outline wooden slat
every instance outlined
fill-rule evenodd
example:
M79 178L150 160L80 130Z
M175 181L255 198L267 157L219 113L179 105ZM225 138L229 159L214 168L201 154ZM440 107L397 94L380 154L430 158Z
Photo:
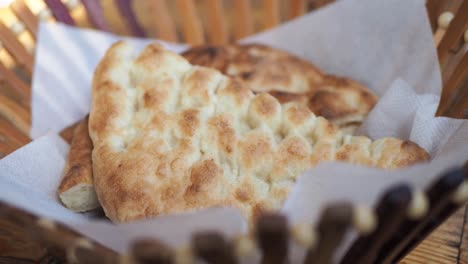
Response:
M463 35L468 28L468 16L465 14L468 14L468 1L464 1L449 26L437 49L438 53L439 60L442 70L443 70L446 63L449 58L449 53L452 51L457 51L459 47L460 42L463 37Z
M17 17L19 17L25 25L25 26L31 34L34 39L36 39L39 21L38 17L33 14L32 12L24 2L24 0L15 0L10 6L10 7Z
M446 115L448 110L455 102L458 98L458 93L462 91L462 84L464 84L467 76L468 76L468 52L464 51L463 57L460 61L456 66L453 72L450 77L445 84L444 82L444 87L441 98L439 103L439 107L436 115Z
M185 42L194 45L199 45L205 43L204 38L202 25L200 20L197 14L195 5L193 0L176 0L177 9L182 19L182 23L183 33L185 38Z
M340 244L344 236L352 223L353 208L352 208L351 204L339 202L331 205L324 209L321 215L318 225L318 244L316 248L309 249L306 255L304 262L306 264L323 264L332 263L333 256L336 249Z
M44 0L44 1L47 5L51 11L55 19L60 22L70 25L75 26L76 24L69 11L67 7L63 4L61 0Z
M287 219L283 215L277 214L263 214L258 218L255 233L257 243L262 256L260 263L265 264L284 264L288 258L288 249L289 235L287 223Z
M400 263L428 263L432 262L441 263L457 263L458 253L460 247L461 237L461 233L463 229L465 211L465 207L459 210L443 224L408 255ZM465 259L465 263L468 263L468 259Z
M33 57L20 42L15 34L6 26L0 21L0 41L6 49L15 59L18 63L22 65L27 69L30 74L33 70L34 61Z
M381 263L376 260L380 251L384 245L396 231L405 218L407 209L411 200L412 193L408 185L400 184L388 189L379 200L375 209L378 219L378 226L376 230L370 234L360 236L352 245L341 261L342 264L361 263Z
M115 3L116 3L121 14L127 22L127 24L129 27L133 35L139 37L145 37L146 35L143 29L140 25L134 12L132 6L132 0L116 0Z
M289 19L291 19L295 18L304 14L306 10L306 1L304 0L292 0L290 1L289 10L289 16L288 14Z
M137 264L144 264L148 263L161 264L170 264L175 263L174 258L174 250L165 244L157 240L149 239L142 239L132 243L131 249L131 253L133 258Z
M111 29L104 15L103 9L101 4L99 1L93 0L81 0L86 11L88 17L92 24L97 28L104 31L110 32L112 30Z
M336 0L310 0L309 3L309 8L311 9L315 9L320 8L334 2Z
M447 116L459 118L468 119L468 77L466 77L464 82L459 89L459 93L457 94L456 98L444 115Z
M253 21L253 17L250 2L250 0L237 0L233 1L235 17L234 26L234 36L235 40L238 40L252 34L254 31Z
M0 116L0 134L5 142L10 143L15 146L20 147L29 143L31 140L28 135L24 133L21 131L10 122L4 118Z
M11 142L7 142L2 139L0 134L0 159L8 155L14 151L21 146L14 145L11 145Z
M176 26L175 27L174 21L170 14L170 12L167 5L166 0L160 0L156 1L149 1L148 4L151 9L151 13L154 14L153 18L154 22L153 24L156 29L158 33L157 37L167 41L176 42L178 41Z
M119 254L93 241L81 234L74 231L66 226L51 219L47 219L40 217L19 209L0 201L0 219L14 223L28 235L28 239L35 239L39 241L50 249L48 253L54 253L58 257L67 257L66 261L58 259L54 261L42 262L40 263L101 263L105 264L110 263L118 263ZM54 250L56 252L50 252Z
M461 229L462 230L462 234L460 244L459 260L460 264L468 264L468 204L465 206L464 221L463 225Z
M397 260L402 259L418 245L446 220L459 209L460 204L453 199L454 193L463 184L466 175L461 167L457 167L445 172L445 173L432 182L430 186L426 188L425 193L428 199L429 205L429 209L423 218L419 220L412 226L411 230L407 229L407 235L403 237L400 246L404 246L403 250L398 250L398 254L391 257L393 263Z
M207 10L209 10L207 15L210 41L211 44L223 44L227 43L228 39L225 17L223 12L223 8L222 1L218 0L207 0L206 3L208 6Z
M430 22L432 29L433 32L435 32L438 26L437 23L438 18L441 13L442 13L446 6L448 1L432 0L427 0L426 3L426 7Z
M232 244L225 238L220 233L209 231L196 233L192 235L192 243L191 243L195 256L209 263L237 264L238 262L233 250Z
M6 97L2 94L0 94L0 113L4 118L8 120L21 131L25 134L29 134L30 126L30 115L28 111L17 104L10 99Z
M426 0L426 7L433 33L434 32L435 32L438 26L437 22L439 17L442 13L446 11L454 13L457 9L458 10L461 4L464 0L447 0L443 1L439 0Z
M263 5L264 19L264 29L269 29L274 27L278 25L279 23L279 4L278 0L265 0L263 1L264 7Z
M22 80L10 69L9 69L0 62L0 73L5 80L23 97L24 101L29 102L31 94L31 90L29 86Z

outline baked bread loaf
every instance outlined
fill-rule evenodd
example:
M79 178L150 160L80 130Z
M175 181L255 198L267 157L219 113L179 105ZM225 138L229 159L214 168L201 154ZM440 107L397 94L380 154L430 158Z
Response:
M428 159L427 152L415 144L392 138L381 139L373 142L365 137L344 136L338 128L322 117L317 117L305 106L294 102L282 105L272 96L266 93L255 94L241 82L223 75L217 70L191 65L187 60L157 44L150 45L137 56L130 45L124 42L119 42L110 47L94 74L89 130L94 147L92 154L95 189L107 216L115 222L122 222L170 213L177 213L203 208L221 206L231 206L239 208L249 220L264 211L280 208L297 177L306 170L324 160L339 160L384 168L397 168Z
M77 212L83 212L95 209L100 207L94 188L91 155L93 146L88 131L88 116L75 127L71 143L69 155L64 170L64 175L58 189L58 194L60 199L65 206L70 209Z
M216 68L244 82L256 93L267 91L282 103L293 101L300 102L307 105L316 114L328 118L345 132L351 134L374 105L376 98L368 89L353 80L326 75L313 65L290 54L283 51L262 45L235 45L218 47L213 46L196 47L182 54L192 63ZM67 186L72 190L80 190L75 188L72 189L73 185L79 185L83 186L87 184L88 179L82 175L89 164L78 164L79 160L74 160L74 166L81 168L79 173L74 173L65 178L69 182ZM83 209L88 208L89 199L82 198L73 200L74 206ZM70 143L75 125L68 128L61 133L62 137ZM83 144L76 144L71 146L71 152L75 147L83 148ZM81 201L87 203L81 206L76 203ZM94 189L88 188L86 192L90 194ZM91 198L95 199L95 194L92 194Z
M327 75L311 63L284 51L259 44L249 44L247 45L208 46L195 47L181 54L192 64L215 68L227 75L240 80L256 93L267 92L274 96L282 103L297 101L306 104L314 114L324 117L341 128L344 132L351 133L358 127L377 101L376 95L363 85L356 81L350 79Z

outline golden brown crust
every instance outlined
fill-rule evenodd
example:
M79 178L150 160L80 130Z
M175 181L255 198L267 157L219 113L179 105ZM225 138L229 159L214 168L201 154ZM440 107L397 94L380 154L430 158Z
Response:
M76 128L79 124L82 121L78 122L77 122L65 128L59 133L62 139L63 139L69 144L71 144L73 137L74 132Z
M88 117L79 122L74 131L67 162L64 171L64 175L58 189L58 193L61 200L68 208L79 212L91 210L99 207L99 206L94 189L93 180L93 175L91 158L91 154L93 147L88 131Z
M97 68L93 83L92 105L89 124L89 130L94 146L92 155L95 187L100 201L108 217L114 221L121 222L164 214L217 206L233 206L239 208L249 219L267 210L278 209L281 205L298 176L321 161L336 159L359 164L389 168L412 164L428 157L426 152L418 146L395 139L382 139L374 142L364 137L344 136L338 128L322 117L316 117L305 105L293 102L281 105L274 97L266 93L254 94L242 83L227 77L215 70L191 65L182 57L155 44L150 46L138 56L133 55L132 49L125 43L119 42L111 47ZM146 94L157 94L165 99L152 104L145 103Z
M353 131L362 121L378 100L376 95L363 85L351 79L327 75L310 63L284 51L259 44L249 44L245 45L213 46L203 46L195 47L182 54L190 63L218 69L223 73L240 80L255 92L268 92L278 99L282 104L293 101L307 104L316 115L322 116L341 127L346 128L346 131Z

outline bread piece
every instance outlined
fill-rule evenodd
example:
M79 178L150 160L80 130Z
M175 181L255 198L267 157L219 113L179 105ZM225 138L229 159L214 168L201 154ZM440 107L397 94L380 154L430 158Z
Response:
M263 92L268 92L278 99L281 103L296 101L307 104L316 115L325 117L348 133L352 133L360 124L377 101L377 96L359 82L347 78L343 78L325 74L315 66L310 63L284 51L259 44L249 44L247 45L212 46L199 46L186 51L183 55L192 64L215 68L228 75L237 78L243 82L256 93Z
M203 208L221 206L231 206L239 208L248 219L253 219L261 212L280 208L289 191L300 174L322 161L336 159L354 163L385 168L395 168L412 164L427 159L428 155L423 149L414 144L391 138L372 141L364 137L344 136L339 129L322 117L317 117L304 105L296 103L280 104L277 99L266 93L255 94L242 83L225 76L213 69L191 65L182 57L156 44L150 45L139 55L135 55L133 49L124 42L119 42L110 47L94 74L89 130L94 146L92 155L95 188L100 202L107 216L116 223L150 217L162 214L177 213Z
M74 132L76 128L79 124L81 122L77 122L63 129L59 134L63 140L64 140L69 144L71 144L73 138Z
M77 212L85 212L100 207L95 191L93 181L93 175L91 158L91 154L93 146L88 131L88 117L86 117L75 128L67 161L64 172L64 176L58 190L58 194L63 204L68 208Z

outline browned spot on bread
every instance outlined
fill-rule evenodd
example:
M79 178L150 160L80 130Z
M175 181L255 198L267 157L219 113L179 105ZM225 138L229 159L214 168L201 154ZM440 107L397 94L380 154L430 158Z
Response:
M293 93L278 91L271 91L270 94L276 98L279 102L283 104L289 102L295 101L296 102L303 102L307 101L307 94Z
M238 81L233 79L229 79L231 80L228 80L226 86L222 91L221 93L224 93L228 95L233 95L236 99L236 103L240 105L241 104L247 101L254 96L251 90L249 89L244 85Z
M208 90L207 87L210 82L212 82L214 76L213 74L213 70L209 69L202 68L193 72L189 75L187 77L184 81L186 83L190 84L190 87L188 93L191 96L195 97L202 98L203 101L209 101L209 97L210 95Z
M216 182L216 178L219 177L222 172L222 169L218 167L218 166L212 159L208 160L201 161L198 165L193 165L190 178L191 180L191 185L187 188L188 192L195 193L199 192L208 191L210 187L214 187Z
M288 108L287 113L287 117L292 123L296 125L300 125L311 118L312 116L311 112L310 111L306 106L297 104L299 105L295 105L292 107Z
M271 116L278 112L280 110L280 106L277 100L276 100L270 95L266 93L262 93L262 94L257 95L252 104L253 104L254 108L256 112L264 116Z
M157 168L156 172L156 176L161 180L169 176L169 169L167 163L160 163Z
M257 202L259 203L254 204L252 210L252 219L258 219L258 217L265 213L269 211L267 206L262 202Z
M256 135L251 135L245 139L242 143L242 158L246 167L249 168L256 164L258 161L272 156L273 153L269 138L264 136Z
M251 185L245 184L241 187L243 188L238 188L235 193L235 195L236 199L244 203L250 200L253 196L252 197L252 192L254 192Z
M168 90L166 89L157 89L150 86L148 87L144 87L145 93L144 91L143 97L144 107L149 108L147 107L152 107L156 106L161 105L167 100L168 100Z
M336 153L336 159L339 161L345 161L349 160L350 156L351 155L353 151L357 150L357 147L353 145L344 145L341 150Z
M396 166L400 167L405 166L406 166L416 163L414 162L426 161L430 160L430 155L423 149L420 146L413 142L409 141L403 141L401 144L401 155L398 156L396 162Z
M190 177L190 184L185 191L184 196L185 199L188 204L192 204L194 205L202 203L216 203L220 202L212 199L211 193L217 193L221 191L222 185L222 176L223 170L212 160L204 160L199 162L192 167Z
M162 131L170 129L172 121L168 114L165 113L161 111L158 111L153 117L151 121L151 123L157 130Z
M305 146L303 141L297 139L293 139L288 142L287 150L288 154L297 158L304 158L309 154L308 151L307 147Z
M226 115L222 115L222 116L215 117L210 120L210 124L215 127L216 130L218 134L218 143L221 148L227 153L232 153L234 148L237 144L237 141L236 132L233 126L231 121Z
M196 61L200 62L199 65L211 65L212 68L221 69L225 68L227 56L225 49L223 47L211 46L196 46L184 52L182 55L190 61Z
M189 109L184 111L181 113L181 118L179 121L179 125L181 129L186 135L193 136L199 126L199 121L200 123L199 116L199 110L193 109Z

